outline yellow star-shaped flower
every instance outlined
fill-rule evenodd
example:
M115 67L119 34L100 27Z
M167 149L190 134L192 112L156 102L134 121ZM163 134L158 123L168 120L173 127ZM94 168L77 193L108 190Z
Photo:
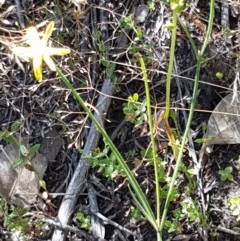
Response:
M35 77L37 81L42 81L42 66L43 60L47 65L52 71L56 71L56 68L54 63L51 57L52 56L54 55L63 56L70 53L70 49L66 48L59 48L49 47L47 44L48 40L52 33L54 27L54 23L52 20L48 25L45 32L44 36L40 39L39 33L35 27L30 27L26 30L27 44L31 46L29 47L14 47L12 50L15 54L23 58L25 57L26 58L32 60L33 69Z

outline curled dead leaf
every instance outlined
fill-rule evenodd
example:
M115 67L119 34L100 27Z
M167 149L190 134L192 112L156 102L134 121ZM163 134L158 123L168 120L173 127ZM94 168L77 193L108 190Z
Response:
M233 99L233 94L229 94L220 101L220 102L214 110L208 122L208 125L206 133L206 138L208 139L207 144L208 145L219 144L236 144L240 143L240 95L236 98Z

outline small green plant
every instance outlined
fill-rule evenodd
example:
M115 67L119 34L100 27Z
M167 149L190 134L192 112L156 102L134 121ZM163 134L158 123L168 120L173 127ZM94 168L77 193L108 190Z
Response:
M228 203L233 216L237 216L237 221L240 221L240 196L237 196L233 198L229 198L227 201Z
M19 158L13 162L15 163L12 164L12 168L15 169L23 165L27 165L27 167L32 169L33 167L30 165L29 164L31 160L40 148L40 144L36 144L31 147L28 149L25 145L21 144L20 143L16 135L16 134L19 129L21 123L19 122L14 122L11 126L10 131L9 131L5 128L4 127L0 133L0 138L9 144L16 146L19 148Z
M201 144L203 143L207 143L207 142L212 140L215 138L213 137L207 137L206 139L207 124L206 122L203 122L201 126L203 134L203 137L195 140L195 143Z
M30 229L29 224L29 219L23 216L27 212L26 209L25 209L21 207L16 207L13 205L8 204L7 200L3 198L0 198L0 212L3 217L4 220L3 225L6 230L14 232L19 231L17 232L25 233L29 232Z
M141 40L143 36L142 29L140 27L136 27L134 22L133 15L129 15L131 16L124 17L122 21L122 25L125 30L133 30L134 34L133 39L135 41Z
M25 145L20 145L19 148L20 152L19 157L17 160L16 159L12 165L12 168L15 169L23 165L26 165L24 166L30 169L33 169L33 167L34 166L30 165L30 162L33 157L39 149L40 148L40 144L36 144L33 146L28 150Z
M218 173L220 176L220 180L223 181L228 181L226 180L231 181L235 180L233 178L232 172L233 170L233 167L231 166L226 167L224 170L220 170Z
M26 212L26 210L24 208L11 206L11 212L7 215L5 217L4 225L8 231L18 231L22 233L25 233L29 231L29 222L28 218L24 218L23 216Z
M154 10L155 8L155 2L153 1L147 1L147 5L149 10Z
M1 132L0 133L0 140L3 140L8 143L11 144L18 146L19 144L18 138L17 138L15 134L17 134L15 133L19 130L21 123L17 121L13 123L10 128L10 131L9 131L5 128L3 127Z
M88 214L87 216L85 215L81 212L77 212L76 216L75 216L77 221L79 222L80 226L80 228L90 231L91 229L91 222L90 217Z
M190 222L196 221L198 220L199 222L199 216L201 212L200 211L198 208L198 206L192 199L192 198L188 197L190 198L187 198L183 201L181 203L182 209L182 213L187 215L187 218L188 216Z
M130 209L130 216L135 219L138 220L140 220L142 217L140 210L136 208L133 206L131 206Z
M91 161L93 167L96 168L97 168L97 172L102 174L105 177L110 180L114 179L117 176L122 172L121 168L118 162L117 161L116 156L112 153L109 154L109 149L110 148L106 147L101 151L100 148L96 148L94 152L87 156L84 157L87 158Z
M3 219L3 226L7 231L12 232L16 232L20 234L21 238L21 240L30 240L31 232L33 232L40 236L46 236L48 231L49 231L49 225L38 218L37 219L33 219L28 215L29 216L26 215L28 211L22 207L16 207L13 205L9 204L7 200L4 198L0 198L0 214Z
M224 37L228 39L231 39L233 36L231 29L228 27L223 27L221 31Z
M105 67L106 75L108 78L114 81L117 79L115 74L114 73L116 66L116 64L112 62L109 61L106 55L106 46L104 42L104 41L101 40L101 32L99 31L98 30L95 34L95 38L97 43L100 56L100 63Z
M166 220L165 228L168 228L168 232L171 232L176 231L180 232L181 230L179 223L183 220L188 220L189 223L197 223L201 226L205 226L209 227L209 225L207 225L207 216L203 215L198 205L196 200L194 200L190 197L186 197L183 201L180 202L180 206L173 210L173 217L171 221L170 220Z
M178 221L174 220L166 220L164 224L164 228L169 232L167 233L180 232L181 230L181 228Z
M76 90L60 69L54 66L50 65L50 69L56 70L59 76L81 106L95 125L96 129L102 134L104 142L108 145L115 157L128 180L129 184L129 190L137 207L155 230L158 241L163 241L162 236L164 229L168 223L168 219L167 215L169 210L170 202L175 201L176 185L176 180L180 170L183 153L184 153L196 103L200 73L204 58L204 53L211 35L214 16L214 0L210 0L210 9L209 22L206 36L202 47L199 51L195 51L197 61L196 68L196 72L194 80L194 86L188 119L184 134L181 140L179 151L174 152L174 156L176 161L174 165L174 170L170 177L165 190L160 185L161 164L159 160L156 146L152 112L151 98L145 54L141 54L142 50L135 50L134 57L140 65L145 88L147 121L149 125L150 140L152 155L152 162L154 167L155 195L155 207L152 209L152 204L130 169L125 160L106 132L103 126L97 119ZM171 81L172 77L177 31L177 20L184 6L185 1L181 0L171 0L169 1L173 14L171 27L172 34L166 88L166 110L164 114L164 120L170 134L169 120L170 108L170 100ZM36 79L41 80L41 75L40 70L42 62L37 67L35 62L40 58L50 58L50 53L37 51L37 58L34 58L33 65ZM124 20L126 26L134 30L134 34L133 38L135 41L142 38L141 28L136 29L132 18ZM82 214L79 214L77 219L86 227L89 223L89 219ZM99 44L99 51L102 56L102 61L105 62L105 47L104 42ZM50 35L53 26L52 22L47 29L44 38L47 40ZM169 223L168 231L176 230L177 226L177 221ZM137 110L133 108L132 110L136 117L132 119L136 121L142 112L135 114ZM192 207L189 203L185 210L192 212ZM32 44L30 51L35 49L36 44ZM65 49L61 55L71 51ZM162 207L162 194L165 202ZM44 41L44 50L46 50L47 45ZM94 155L90 155L90 159L94 159ZM111 69L110 74L114 71L115 67ZM108 151L106 157L110 160L109 156ZM189 218L195 217L194 215L190 215ZM172 147L176 143L172 141ZM37 30L33 32L37 35ZM31 28L32 32L35 29ZM108 63L105 65L108 67Z
M136 124L134 125L139 125L146 121L147 121L146 105L146 101L145 100L140 103L138 102L139 98L139 95L136 93L128 97L128 99L127 103L124 103L123 106L123 112L125 116L125 119L130 122Z

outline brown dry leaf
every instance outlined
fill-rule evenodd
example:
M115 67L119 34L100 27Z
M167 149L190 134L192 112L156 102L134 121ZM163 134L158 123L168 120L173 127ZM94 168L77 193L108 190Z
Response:
M35 172L28 169L24 166L22 166L14 170L12 169L11 165L17 160L19 156L19 152L18 148L10 144L6 146L1 148L2 150L0 153L0 194L10 200L12 204L19 205L26 207L30 207L35 201L40 187L39 180L39 175L43 175L47 167L47 161L45 157L38 153L34 157L31 162L38 174Z
M229 94L220 101L220 102L214 110L208 122L208 128L207 126L206 137L206 138L210 139L208 140L207 145L220 144L236 144L240 143L240 96L238 96L238 98L233 99L233 94Z
M15 146L9 144L4 147L1 147L0 152L0 195L4 196L10 200L12 204L19 205L26 207L30 206L34 203L39 192L40 184L40 180L39 178L43 176L47 168L49 161L54 161L54 160L63 144L63 140L56 130L49 130L45 135L42 141L39 153L36 153L30 162L14 170L13 170L11 166L19 157L19 149ZM25 146L28 146L27 143L24 143Z

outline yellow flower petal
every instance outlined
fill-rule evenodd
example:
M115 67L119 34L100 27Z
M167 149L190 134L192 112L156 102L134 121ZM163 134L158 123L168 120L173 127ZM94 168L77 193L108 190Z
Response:
M42 81L42 56L40 55L35 55L33 58L33 69L36 80L41 81Z
M51 35L53 31L54 25L54 21L50 21L48 25L47 26L45 33L42 39L42 41L47 41Z
M12 50L13 53L18 56L25 59L30 58L33 56L33 49L30 47L13 47Z
M50 55L54 55L63 56L68 54L72 51L70 49L66 48L54 48L48 47L47 53Z
M52 71L56 71L56 68L54 63L52 59L49 55L43 55L43 59L44 61L47 65Z
M56 71L55 63L51 57L52 55L56 55L61 56L68 54L72 51L71 50L67 48L55 48L49 47L47 46L47 42L54 28L54 22L52 21L47 25L46 30L44 36L40 40L39 34L37 30L37 28L33 27L28 28L26 31L27 39L27 43L31 46L29 47L16 47L11 50L17 55L23 58L31 58L32 60L34 75L37 81L42 81L42 62L44 61L51 70Z

